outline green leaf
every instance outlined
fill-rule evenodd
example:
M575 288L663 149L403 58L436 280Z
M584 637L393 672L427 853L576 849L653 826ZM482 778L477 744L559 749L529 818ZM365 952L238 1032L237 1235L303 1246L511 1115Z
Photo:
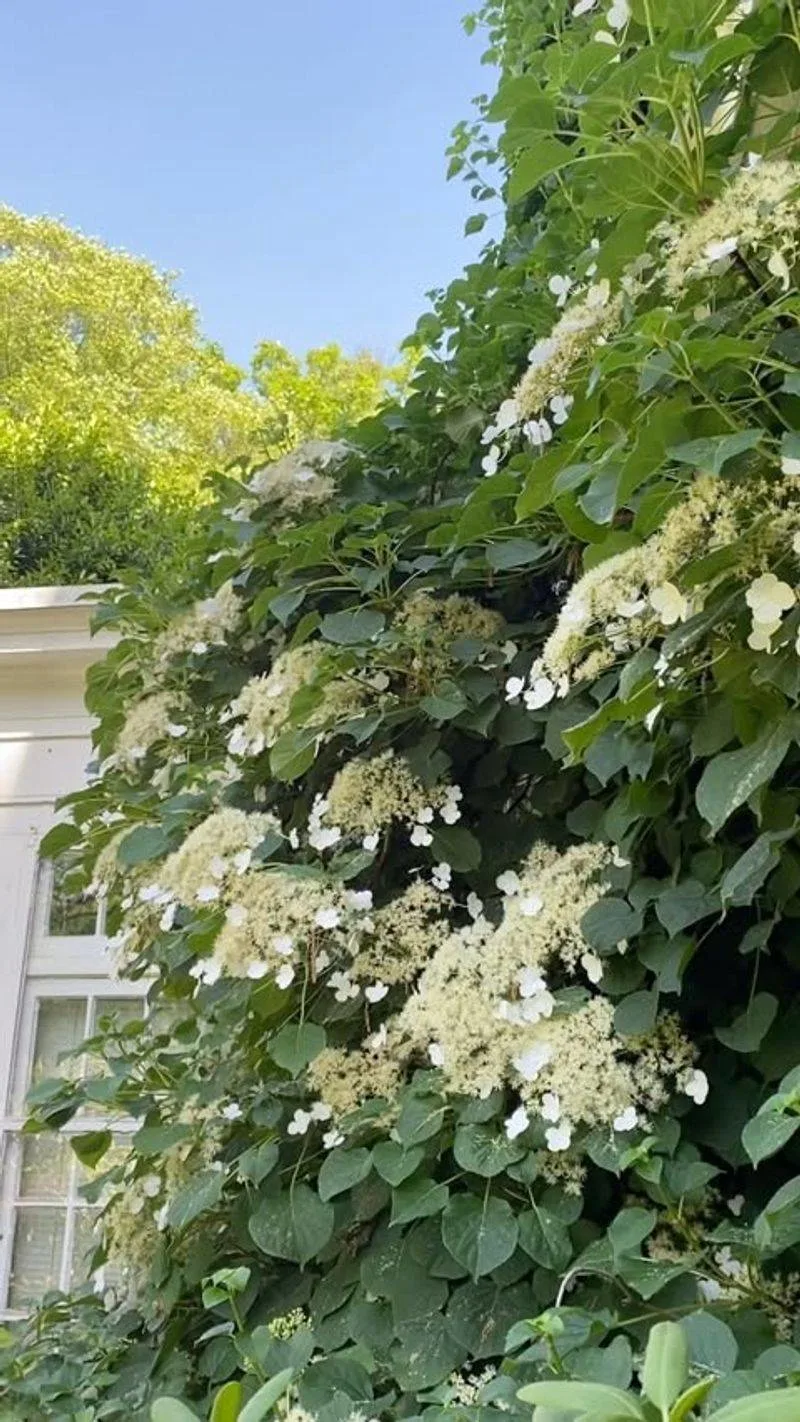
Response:
M471 215L467 220L464 227L464 235L467 236L473 235L481 231L488 219L488 215L483 212L478 212Z
M462 1346L468 1350L471 1360L501 1355L505 1350L505 1340L510 1330L529 1309L531 1300L528 1281L511 1286L488 1277L478 1281L468 1280L454 1288L448 1303L446 1315L449 1330Z
M257 1185L270 1174L278 1162L280 1154L278 1145L273 1141L266 1141L245 1150L236 1163L239 1176L243 1181Z
M771 1198L756 1220L753 1229L754 1241L760 1252L768 1257L781 1253L800 1241L800 1176L795 1176L784 1184Z
M650 1259L625 1256L619 1263L619 1272L624 1281L632 1287L642 1298L649 1299L653 1297L673 1281L687 1274L689 1266L684 1262L674 1264Z
M657 1215L655 1211L633 1206L621 1209L608 1228L608 1240L611 1245L614 1257L618 1261L624 1255L638 1250L643 1241L652 1233L657 1221Z
M101 1130L82 1134L70 1137L70 1144L75 1154L84 1166L93 1169L102 1158L113 1143L113 1137L110 1130Z
M689 1367L689 1356L686 1334L678 1324L666 1320L651 1327L646 1349L642 1374L642 1390L647 1399L665 1414L684 1388L688 1379Z
M192 1411L176 1398L164 1397L156 1400L151 1406L150 1412L151 1422L198 1422L197 1414Z
M669 1422L687 1422L687 1420L702 1403L710 1390L716 1384L716 1379L712 1376L691 1385L676 1401L669 1414Z
M737 1018L729 1028L717 1028L714 1035L732 1051L744 1053L756 1052L776 1017L779 1001L770 993L758 993L750 1002L746 1011Z
M269 608L275 617L283 626L287 624L293 614L302 604L308 590L304 587L297 587L283 592L272 598L269 603Z
M169 847L168 838L161 826L141 826L135 827L120 843L117 850L117 859L120 864L127 867L133 867L160 857L166 853Z
M414 1173L424 1156L424 1150L420 1145L407 1149L395 1141L386 1141L377 1143L372 1149L372 1160L378 1174L392 1186L397 1186Z
M499 542L491 543L486 550L486 560L490 567L496 571L502 571L530 565L540 561L547 551L546 546L523 538L512 538Z
M464 1170L471 1171L485 1178L491 1178L504 1172L509 1165L521 1159L526 1153L525 1147L484 1125L472 1124L459 1127L456 1131L453 1148L455 1160Z
M525 1211L518 1216L519 1245L537 1264L556 1273L562 1272L571 1261L573 1250L567 1227L561 1220L541 1206L535 1206L531 1210Z
M466 696L459 686L452 682L442 682L434 694L426 696L420 701L420 709L433 720L443 722L453 719L461 713L469 704Z
M751 846L743 853L726 873L720 885L721 903L738 906L750 904L755 894L769 874L779 861L780 856L776 841L780 841L785 836L766 833L759 836Z
M440 1383L462 1364L467 1354L453 1337L441 1315L435 1314L421 1320L413 1320L402 1324L396 1329L397 1337L390 1354L391 1370L400 1388L411 1395Z
M289 783L295 780L305 773L314 762L320 733L318 729L311 727L290 728L280 735L271 749L269 754L271 770L276 779Z
M565 145L555 138L543 137L538 140L535 148L523 152L512 167L508 184L509 201L515 202L524 196L534 188L545 178L567 166L574 161L577 155L573 147Z
M238 1422L261 1422L287 1390L292 1381L294 1375L292 1369L284 1369L266 1382L253 1396L245 1406L238 1418Z
M656 914L670 936L674 937L688 926L718 910L719 906L716 896L707 889L705 885L692 878L689 878L671 886L660 894L656 902Z
M580 923L581 933L591 947L600 953L609 952L621 942L635 936L642 927L642 917L623 899L610 896L597 901L585 912Z
M144 1155L159 1154L188 1139L191 1134L191 1126L179 1123L170 1123L150 1126L144 1125L132 1136L132 1144L137 1153Z
M800 1414L800 1387L774 1390L748 1398L741 1398L727 1404L713 1414L714 1422L796 1422Z
M276 1064L291 1073L293 1077L297 1077L325 1047L327 1039L325 1029L316 1022L287 1022L270 1040L268 1050Z
M518 1240L518 1224L507 1201L493 1197L483 1200L468 1194L462 1194L451 1200L442 1218L442 1238L452 1257L469 1270L472 1277L476 1279L496 1268L512 1255Z
M418 1096L410 1092L404 1099L394 1132L401 1144L406 1147L417 1145L429 1139L441 1129L444 1120L445 1108L440 1099L433 1096Z
M721 1377L727 1376L735 1367L738 1354L738 1345L735 1335L727 1324L703 1309L683 1319L680 1325L686 1337L693 1366L716 1374Z
M795 1134L800 1126L800 1116L780 1113L774 1110L765 1110L746 1123L742 1133L742 1142L754 1166L758 1166L761 1162L777 1153Z
M356 645L374 640L383 630L385 623L384 613L363 606L352 611L345 611L324 615L320 624L320 633L327 641L342 645Z
M54 826L42 839L39 844L39 858L44 859L55 859L65 851L79 843L81 839L81 832L77 825L70 822L63 822Z
M717 755L706 765L696 791L696 803L701 814L716 834L733 812L747 801L753 792L769 781L782 762L792 740L791 726L783 719L774 723L755 741L738 750Z
M433 841L430 851L442 861L447 861L456 872L468 872L479 867L481 860L481 845L477 838L463 825L438 825L433 828Z
M755 428L728 435L700 439L669 448L667 452L670 458L678 462L687 463L700 471L719 474L726 462L738 455L757 446L764 437L764 430Z
M370 1151L362 1146L349 1149L337 1148L329 1152L320 1167L317 1184L320 1197L323 1201L327 1201L349 1189L362 1180L370 1173L372 1163Z
M334 1211L330 1204L322 1201L309 1186L301 1182L281 1195L264 1199L250 1217L249 1230L256 1245L266 1254L304 1264L316 1256L326 1245L333 1231Z
M637 991L623 998L617 1006L614 1013L614 1028L621 1036L636 1036L645 1035L651 1031L655 1023L659 996L658 991L654 989Z
M635 1398L619 1389L602 1384L579 1382L546 1381L529 1384L518 1391L517 1396L522 1401L571 1413L588 1414L598 1419L635 1418L642 1422L645 1414Z
M427 1177L408 1179L393 1190L392 1201L391 1225L398 1225L433 1216L443 1210L447 1204L449 1196L448 1185L439 1183Z
M625 1389L630 1386L633 1369L633 1357L631 1345L626 1337L618 1335L612 1342L604 1347L592 1345L578 1349L570 1354L570 1370L576 1380L587 1381Z
M215 1206L221 1198L224 1182L224 1170L209 1169L198 1173L180 1190L171 1199L168 1206L166 1219L168 1224L175 1229L183 1229L201 1214Z
M239 1415L241 1403L241 1384L236 1381L231 1381L221 1388L216 1395L210 1416L209 1422L235 1422Z

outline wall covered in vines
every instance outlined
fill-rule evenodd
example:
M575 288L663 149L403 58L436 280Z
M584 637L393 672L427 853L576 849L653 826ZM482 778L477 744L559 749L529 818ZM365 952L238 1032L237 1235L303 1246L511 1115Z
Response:
M198 542L195 584L178 614L150 590L127 584L100 614L121 641L91 676L88 703L99 719L96 776L48 847L77 857L77 877L108 893L121 972L152 975L149 1017L97 1039L103 1070L35 1089L36 1124L57 1126L87 1102L138 1120L129 1153L109 1156L111 1134L88 1131L76 1142L104 1205L104 1253L124 1271L122 1297L104 1322L90 1303L51 1305L7 1352L8 1386L20 1416L72 1416L133 1416L159 1388L197 1399L226 1378L295 1369L292 1407L325 1422L383 1416L529 1417L518 1387L555 1374L627 1386L652 1321L682 1319L695 1375L718 1374L708 1408L800 1375L799 960L800 335L798 291L800 29L793 2L506 0L481 15L501 76L496 95L455 135L450 167L467 175L479 206L472 227L503 205L504 229L424 315L413 338L426 347L407 400L359 426L347 444L310 446L268 468L219 478L220 507ZM106 1379L90 1397L81 1355L45 1363L41 1341L69 1325Z

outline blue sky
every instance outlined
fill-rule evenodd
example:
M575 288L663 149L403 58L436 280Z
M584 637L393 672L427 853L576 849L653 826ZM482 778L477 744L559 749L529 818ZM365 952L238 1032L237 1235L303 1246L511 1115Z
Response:
M0 104L5 139L1 199L27 213L47 213L181 274L181 288L199 305L205 330L243 363L260 337L277 338L297 351L334 339L350 350L368 346L386 359L424 307L424 290L453 278L481 241L461 236L471 202L463 183L446 183L444 152L453 123L468 115L471 96L489 86L490 74L480 66L481 38L464 36L459 22L470 0L210 0L39 0L8 0L4 11L5 69Z

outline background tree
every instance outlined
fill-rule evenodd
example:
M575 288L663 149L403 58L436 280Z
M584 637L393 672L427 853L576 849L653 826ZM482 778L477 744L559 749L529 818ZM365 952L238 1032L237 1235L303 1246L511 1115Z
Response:
M256 422L257 403L243 388L243 373L226 361L217 347L201 338L196 311L175 293L172 278L126 253L110 249L48 218L28 218L5 207L0 213L0 531L0 580L11 581L103 580L130 561L153 567L198 499L204 473L248 448Z
M412 363L410 357L393 367L384 366L375 356L365 351L349 357L334 343L309 350L304 358L297 358L277 341L263 341L257 348L251 363L253 382L264 402L263 421L258 430L259 447L269 459L275 459L309 439L335 436L375 411L382 400L406 387Z
M300 437L323 436L374 410L394 373L365 353L350 359L334 346L310 352L304 365L275 343L260 346L253 364L254 384L200 333L197 311L175 292L173 277L124 252L113 250L48 218L29 218L3 207L0 218L0 583L107 581L129 564L145 572L181 564L200 506L210 498L205 475L234 461L282 452Z

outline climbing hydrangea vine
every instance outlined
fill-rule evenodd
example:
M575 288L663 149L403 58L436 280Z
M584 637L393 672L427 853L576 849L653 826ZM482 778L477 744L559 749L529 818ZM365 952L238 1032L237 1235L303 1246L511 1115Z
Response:
M100 1213L98 1260L113 1259L117 1283L91 1338L116 1339L99 1416L132 1416L168 1380L197 1400L229 1377L294 1369L290 1406L322 1422L372 1417L528 1417L518 1387L557 1375L628 1387L652 1321L680 1320L696 1379L718 1373L707 1408L800 1375L800 1079L797 947L800 694L800 356L797 235L800 212L800 23L792 1L494 0L480 16L500 78L496 94L455 135L450 161L505 226L421 320L412 340L424 349L407 400L357 427L343 443L302 449L272 468L218 475L219 504L199 540L195 584L178 612L130 581L99 612L120 640L90 675L89 704L98 719L94 777L46 848L72 855L80 883L103 888L119 971L149 980L148 1018L100 1034L105 1071L37 1085L34 1126L59 1125L93 1102L138 1124L122 1154L107 1131L75 1136ZM24 1329L5 1368L21 1417L44 1364Z

